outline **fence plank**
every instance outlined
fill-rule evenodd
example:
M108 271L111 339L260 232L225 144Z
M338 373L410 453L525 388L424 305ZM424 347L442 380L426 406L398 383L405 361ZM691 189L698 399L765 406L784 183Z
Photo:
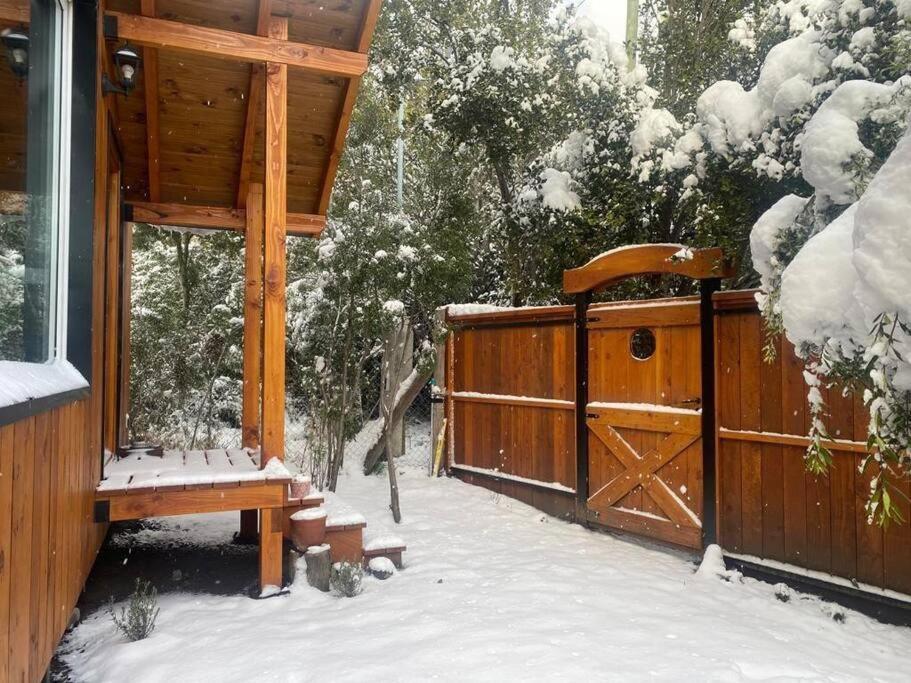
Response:
M761 342L759 317L750 315L739 315L740 403L740 429L745 430L761 430L760 382ZM762 481L761 475L762 461L762 446L757 443L740 443L741 459L741 496L742 552L762 557L763 519Z
M763 532L762 553L763 557L784 561L784 505L783 450L781 446L776 444L762 444L762 467ZM782 345L780 335L773 335L771 339L764 330L763 337L763 346L770 343L774 349L774 357L769 361L763 359L760 365L760 423L762 432L782 433L782 413L781 409L782 381L781 361Z
M738 315L723 315L716 318L716 327L719 340L718 359L721 384L717 393L719 415L719 426L740 430L741 417L740 406L740 335ZM740 443L722 440L719 450L717 475L721 485L721 498L718 504L720 515L719 524L721 546L733 552L742 552L741 482Z

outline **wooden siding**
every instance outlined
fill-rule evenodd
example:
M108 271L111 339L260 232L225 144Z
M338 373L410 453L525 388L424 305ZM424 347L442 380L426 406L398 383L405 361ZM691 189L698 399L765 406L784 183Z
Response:
M71 613L107 528L93 522L94 490L100 467L100 458L90 455L89 400L83 400L0 428L0 681L38 681L44 675L54 650L68 623Z
M864 506L869 489L870 475L858 473L866 437L867 412L858 397L844 394L840 387L822 390L829 415L825 420L835 442L830 444L835 464L826 476L813 476L804 469L805 438L810 426L802 364L790 343L780 338L772 341L776 350L774 363L763 360L764 332L755 302L736 293L716 294L717 401L719 434L717 456L718 526L719 542L726 551L785 563L911 594L911 518L906 501L895 495L905 520L884 529L867 523Z

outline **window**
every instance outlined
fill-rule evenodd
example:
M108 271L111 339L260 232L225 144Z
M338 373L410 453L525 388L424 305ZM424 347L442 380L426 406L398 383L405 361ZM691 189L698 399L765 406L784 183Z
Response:
M631 334L630 341L630 353L635 359L644 361L649 359L654 355L656 348L656 339L654 334L649 328L638 328Z
M71 99L73 19L72 0L31 0L24 22L16 24L0 19L2 50L0 57L0 172L0 386L0 407L75 388L74 384L85 381L65 362L66 350L70 189Z
M56 0L32 0L28 24L3 28L3 39L6 62L0 75L0 85L3 128L12 132L11 139L4 138L0 189L3 199L0 209L0 354L0 359L41 363L63 356L65 327L61 322L65 302L66 238L68 234L69 126L70 19L69 3Z

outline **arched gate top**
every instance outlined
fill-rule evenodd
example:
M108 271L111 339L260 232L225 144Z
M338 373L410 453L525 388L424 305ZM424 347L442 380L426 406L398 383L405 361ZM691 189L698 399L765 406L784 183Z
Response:
M735 273L732 265L725 259L721 248L691 249L680 244L641 244L621 247L601 254L581 267L564 271L564 291L568 294L575 294L598 290L627 278L650 274L675 274L699 280L731 277Z

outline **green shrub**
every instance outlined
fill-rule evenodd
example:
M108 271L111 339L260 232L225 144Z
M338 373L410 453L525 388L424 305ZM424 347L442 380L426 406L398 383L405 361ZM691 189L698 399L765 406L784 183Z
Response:
M146 638L152 633L160 610L157 606L157 592L150 582L137 578L136 587L127 606L121 608L119 616L111 606L111 615L115 625L129 640L135 642Z
M357 595L362 591L363 575L362 567L358 564L343 562L333 564L331 576L331 585L336 592L345 597L353 597Z

